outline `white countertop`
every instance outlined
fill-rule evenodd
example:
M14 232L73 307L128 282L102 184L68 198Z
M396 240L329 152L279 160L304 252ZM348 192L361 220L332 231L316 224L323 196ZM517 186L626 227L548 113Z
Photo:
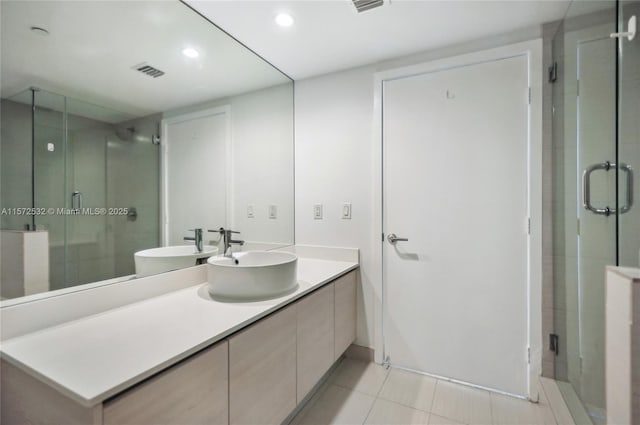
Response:
M612 272L616 273L628 279L636 281L638 283L640 283L640 268L625 267L615 266L608 266L607 269Z
M358 263L298 258L298 289L288 295L260 302L226 303L215 301L208 294L206 282L112 310L4 341L1 348L2 358L65 394L84 406L91 407L246 326L343 274L358 267Z

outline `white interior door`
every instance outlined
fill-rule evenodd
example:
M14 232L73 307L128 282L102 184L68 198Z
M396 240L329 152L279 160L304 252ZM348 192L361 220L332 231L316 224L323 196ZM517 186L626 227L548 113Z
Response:
M385 81L383 85L383 270L384 300L383 325L385 354L394 365L520 395L527 395L528 294L528 121L528 63L526 55ZM390 233L409 240L390 243L387 239Z
M228 114L227 108L222 107L163 120L163 139L165 143L165 149L163 153L163 212L164 216L163 237L163 245L184 245L194 243L183 241L184 236L194 236L188 229L201 228L205 231L227 226L228 204L227 200L229 183L227 168L227 157L230 153Z

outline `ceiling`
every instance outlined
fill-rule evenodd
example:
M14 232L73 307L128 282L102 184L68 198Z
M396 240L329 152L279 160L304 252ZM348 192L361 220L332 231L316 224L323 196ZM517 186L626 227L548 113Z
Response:
M1 0L1 14L1 85L2 98L12 97L32 86L117 110L125 115L84 104L77 108L83 116L112 122L125 116L143 116L289 82L288 78L185 5L177 1L13 1ZM164 71L164 76L153 78L131 68L143 62ZM185 47L196 48L200 53L198 58L188 58L181 53ZM43 102L52 101L41 105L53 108L57 100L37 95ZM50 33L44 36L31 30L32 26L42 27Z
M570 4L569 0L522 1L518 0L480 1L385 0L384 6L358 14L350 0L308 0L288 1L272 0L250 1L229 1L185 0L189 4L243 43L294 79L303 79L309 77L477 39L502 34L556 20L562 19ZM296 21L290 28L277 27L273 18L280 12L289 12Z
M179 1L140 0L134 1L2 1L1 6L1 94L4 99L33 86L104 106L135 117L174 109L283 83L287 78ZM186 0L186 3L294 79L300 79L530 27L563 18L570 0L437 1L385 0L384 6L358 14L350 0L246 1ZM161 77L152 78L131 69L143 61L167 73ZM296 20L290 28L277 27L274 16L281 11L289 12ZM185 47L196 47L202 54L196 59L185 58L180 51ZM32 25L49 30L47 37L29 30ZM108 116L109 112L96 110L94 114ZM90 105L83 105L81 110L90 113ZM122 118L115 112L110 121Z

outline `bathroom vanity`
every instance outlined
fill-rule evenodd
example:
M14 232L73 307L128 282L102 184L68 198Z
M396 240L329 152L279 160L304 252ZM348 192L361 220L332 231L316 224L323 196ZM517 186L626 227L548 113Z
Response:
M196 424L281 423L290 415L356 338L356 308L357 252L355 261L336 261L328 259L298 258L298 288L287 295L265 301L234 303L216 301L208 294L205 279L188 287L7 340L2 343L2 424L9 424Z

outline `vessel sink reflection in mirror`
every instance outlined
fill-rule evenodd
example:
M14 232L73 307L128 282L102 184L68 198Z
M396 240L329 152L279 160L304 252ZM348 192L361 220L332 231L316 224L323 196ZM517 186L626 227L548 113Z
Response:
M205 259L218 254L218 248L214 246L204 245L201 253L192 245L178 246L173 246L163 247L139 251L134 254L136 275L138 277L142 277L182 268L195 266L200 259Z

